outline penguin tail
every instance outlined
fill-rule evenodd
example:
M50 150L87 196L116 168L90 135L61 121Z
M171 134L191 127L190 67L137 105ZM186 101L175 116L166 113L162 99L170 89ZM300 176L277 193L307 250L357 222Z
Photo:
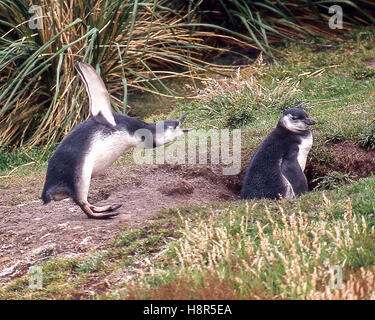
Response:
M48 204L51 200L51 198L47 191L47 189L48 188L44 187L42 192L41 199L44 205L45 203L45 205Z
M43 204L47 204L53 200L57 201L70 197L72 197L72 192L69 188L58 186L60 187L54 186L49 188L44 188L41 197Z

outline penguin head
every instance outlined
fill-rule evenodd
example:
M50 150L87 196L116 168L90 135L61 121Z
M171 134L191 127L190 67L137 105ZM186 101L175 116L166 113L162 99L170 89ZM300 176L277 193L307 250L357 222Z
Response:
M317 123L313 120L309 118L307 114L303 109L299 108L289 108L283 112L283 114L279 121L279 125L288 130L295 133L303 133L309 130L309 126Z
M168 143L175 140L176 139L186 133L192 130L193 129L181 129L180 127L182 123L188 114L189 113L185 113L178 119L180 120L165 120L155 123L156 129L155 137L154 138L154 142L156 146L160 146Z

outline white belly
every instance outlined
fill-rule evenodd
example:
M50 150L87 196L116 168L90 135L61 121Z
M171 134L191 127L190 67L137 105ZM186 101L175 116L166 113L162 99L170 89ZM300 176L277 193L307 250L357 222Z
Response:
M77 198L81 201L87 201L87 196L90 184L91 177L96 175L103 171L119 158L122 153L131 147L133 147L140 141L138 141L128 134L123 132L117 132L109 136L105 136L99 133L94 137L90 147L85 156L85 159L82 168L81 175L77 184Z
M100 133L95 136L88 151L85 155L85 159L82 168L81 174L76 184L77 186L77 198L83 202L87 201L87 196L89 189L91 177L96 175L103 171L119 158L122 153L131 147L133 147L140 141L138 141L128 134L123 132L117 132L111 135L105 136Z
M304 171L306 164L307 157L310 150L312 146L313 142L313 138L311 132L310 132L308 136L302 139L301 143L299 146L299 150L297 160L302 170L303 171Z
M86 170L92 170L92 177L102 172L107 168L120 157L122 153L128 149L137 145L139 141L134 138L128 134L123 132L119 132L108 136L104 136L99 133L94 139L86 159Z

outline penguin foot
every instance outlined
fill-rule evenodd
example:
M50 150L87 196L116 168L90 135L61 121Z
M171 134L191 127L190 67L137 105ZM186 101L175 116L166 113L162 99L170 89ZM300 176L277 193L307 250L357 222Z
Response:
M116 210L122 206L121 204L112 204L114 205L110 205L102 207L101 207L90 205L90 209L94 212L100 213L101 212L105 212L112 211Z
M91 205L87 204L83 204L81 207L81 208L89 218L98 219L105 219L116 216L120 213L102 213L105 211L109 211L107 210L94 212L92 209L96 208L97 209L102 209L106 207L95 207ZM118 208L117 206L117 208L111 210L114 210ZM111 207L113 206L108 206Z

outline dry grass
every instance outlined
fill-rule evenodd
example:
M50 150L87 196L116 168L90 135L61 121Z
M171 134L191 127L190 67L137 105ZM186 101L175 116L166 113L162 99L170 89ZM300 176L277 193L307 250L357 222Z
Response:
M174 280L173 283L163 284L159 287L147 293L147 299L156 300L186 300L190 299L207 300L232 300L237 299L237 294L233 289L230 283L226 283L224 280L218 279L213 275L207 275L203 282L198 283L191 279L182 277ZM144 292L143 291L132 287L127 293L126 299L145 299Z
M348 280L342 284L342 288L333 290L329 285L325 287L324 291L318 292L312 292L311 294L307 295L307 299L318 300L375 300L375 269L366 270L365 268L361 267L359 271L354 274L350 274Z
M299 105L302 103L301 98L300 82L287 76L280 79L275 79L272 84L265 86L262 77L266 69L261 54L254 64L242 70L239 68L229 76L225 77L209 77L202 80L200 88L195 88L189 85L186 85L194 95L194 101L183 106L184 111L191 111L190 121L197 123L201 126L207 125L216 128L228 128L232 129L241 127L258 119L266 113L270 113L276 111L282 111L288 107Z
M284 208L279 206L278 212L271 212L266 206L263 211L263 218L259 218L257 205L246 204L245 213L241 215L233 210L213 213L208 217L193 221L188 218L183 219L182 237L174 247L175 257L169 264L169 268L157 268L150 262L149 274L127 286L128 294L134 298L170 299L176 297L183 299L256 299L268 298L277 299L297 298L302 299L336 298L368 298L373 296L372 286L374 279L373 272L361 268L360 276L350 276L340 292L332 293L326 289L329 284L332 266L340 266L344 272L344 281L346 275L345 270L350 270L353 258L358 252L358 246L365 247L364 243L374 238L374 228L369 229L364 217L353 214L351 201L348 197L342 216L335 217L332 203L323 195L323 209L316 215L312 216L302 211L286 213Z

